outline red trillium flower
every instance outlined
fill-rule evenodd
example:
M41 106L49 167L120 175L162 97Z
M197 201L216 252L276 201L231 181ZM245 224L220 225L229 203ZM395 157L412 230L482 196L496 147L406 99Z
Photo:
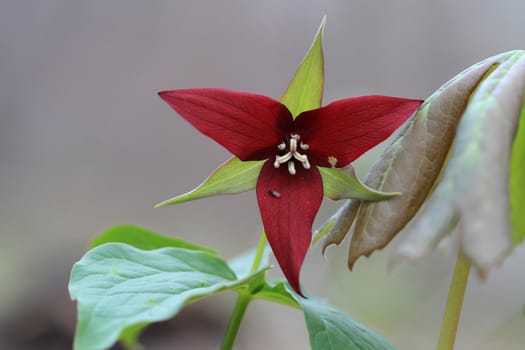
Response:
M256 187L256 192L264 229L273 252L286 278L295 291L302 295L299 285L299 272L312 239L312 225L323 199L323 183L318 167L345 167L365 152L385 139L411 116L423 101L383 96L365 96L339 100L321 108L303 112L294 119L284 104L265 96L222 89L209 88L166 91L158 93L174 110L201 132L213 139L243 161L266 160L260 172Z

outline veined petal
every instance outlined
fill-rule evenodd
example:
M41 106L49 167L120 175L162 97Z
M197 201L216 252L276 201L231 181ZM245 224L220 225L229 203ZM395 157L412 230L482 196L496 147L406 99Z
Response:
M172 108L201 132L218 142L241 160L262 160L275 155L275 148L283 139L285 134L290 130L292 123L292 117L289 111L282 103L261 95L216 88L208 88L204 89L192 89L165 91L159 93L160 97L168 103Z
M273 160L269 160L263 165L256 188L258 202L266 235L275 256L283 272L293 289L300 294L299 278L300 270L310 244L312 236L312 224L322 202L323 193L321 176L316 167L305 169L299 164L296 168L297 173L291 176L286 166L274 169Z
M309 146L308 154L316 165L341 167L346 166L368 150L386 139L413 114L423 101L385 96L374 95L350 98L336 101L322 108L302 113L295 121L294 131L301 135L301 140Z

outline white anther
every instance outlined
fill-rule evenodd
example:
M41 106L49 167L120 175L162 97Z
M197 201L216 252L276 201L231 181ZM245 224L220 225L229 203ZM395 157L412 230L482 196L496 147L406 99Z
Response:
M303 162L302 163L303 167L306 169L310 169L310 167L311 167L309 162L307 159Z
M335 167L338 161L336 157L332 156L329 156L328 158L328 162L332 168L336 168Z
M293 137L290 140L290 152L293 154L297 152L297 138Z
M296 173L295 164L293 161L293 160L288 162L288 170L291 175L295 175Z
M293 152L293 157L299 161L303 163L306 161L308 161L308 159L306 155L301 154L297 152L295 152L294 154Z
M287 154L281 155L277 155L273 164L275 168L279 168L281 164L288 162L288 170L291 175L295 175L296 171L295 164L292 158L294 158L299 161L302 165L304 169L310 169L310 164L307 155L299 153L298 148L305 150L309 148L309 145L299 142L300 136L296 134L290 135L288 146L289 146ZM286 150L286 143L282 142L276 147L280 150Z
M280 162L278 163L282 164L290 160L293 156L294 155L290 152L287 153L281 156L276 156L276 162Z

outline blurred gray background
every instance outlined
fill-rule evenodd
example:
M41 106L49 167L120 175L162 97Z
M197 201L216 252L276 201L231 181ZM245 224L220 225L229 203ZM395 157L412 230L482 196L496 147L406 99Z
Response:
M91 237L118 222L136 224L218 249L224 257L231 257L256 245L260 223L254 193L212 199L155 210L152 205L193 188L230 154L194 130L155 95L158 90L215 86L256 92L279 98L308 47L324 13L329 15L325 35L326 80L325 103L344 97L374 93L423 99L464 68L488 56L512 49L525 49L524 1L377 1L247 0L142 1L0 0L0 349L69 349L74 326L75 307L67 295L68 274L73 263L81 257ZM402 265L388 272L389 248L358 263L354 272L346 271L346 244L329 250L326 262L317 247L310 252L301 277L306 289L324 298L381 333L401 349L434 349L454 261L453 256L437 254L417 265ZM525 319L521 308L525 301L525 250L521 247L483 284L473 275L468 288L456 349L525 349ZM233 294L224 294L194 305L170 322L150 328L143 339L148 349L217 349L235 299ZM254 301L238 338L238 349L307 349L308 343L302 313L277 305ZM363 174L379 151L374 150L357 162L358 173ZM327 202L318 216L319 224L337 207L337 203Z

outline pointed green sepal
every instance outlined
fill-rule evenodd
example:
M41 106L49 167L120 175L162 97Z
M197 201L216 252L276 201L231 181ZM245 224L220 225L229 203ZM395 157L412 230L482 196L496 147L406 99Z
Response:
M323 186L324 196L333 200L348 199L357 199L370 201L385 200L402 194L398 192L385 192L377 191L363 184L357 177L353 168L354 167L340 168L334 168L318 167L323 179Z
M324 60L322 38L327 16L324 16L320 26L312 44L308 52L302 61L288 87L281 99L282 103L287 106L295 119L301 112L318 108L321 106L324 83Z
M155 207L161 207L203 198L220 195L240 193L254 189L256 185L259 173L264 161L240 161L237 157L232 157L213 172L203 183L193 190L187 193L170 199L156 205Z

